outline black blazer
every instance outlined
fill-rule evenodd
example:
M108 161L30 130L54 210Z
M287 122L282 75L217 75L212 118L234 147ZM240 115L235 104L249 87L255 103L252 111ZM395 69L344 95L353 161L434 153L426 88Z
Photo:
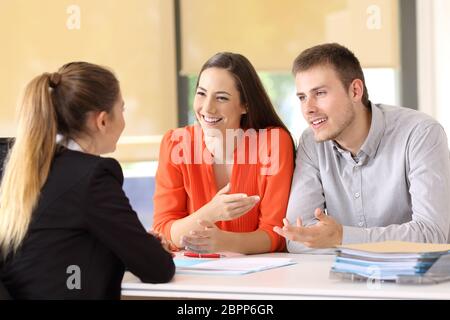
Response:
M132 272L144 282L157 283L170 281L174 274L175 268L171 255L164 250L156 238L148 234L138 219L122 189L123 177L121 168L116 160L63 149L54 158L47 181L43 187L26 236L17 253L0 262L0 279L14 299L120 299L121 283L125 268Z

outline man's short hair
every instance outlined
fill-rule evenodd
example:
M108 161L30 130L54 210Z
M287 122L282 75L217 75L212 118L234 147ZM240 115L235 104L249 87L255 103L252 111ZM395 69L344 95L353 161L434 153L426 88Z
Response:
M315 46L305 50L294 60L292 71L295 76L299 72L308 70L314 67L322 65L322 66L329 65L333 67L345 88L348 89L353 80L359 79L363 82L364 88L362 99L362 103L367 107L369 106L369 99L363 72L359 61L353 53L348 48L336 43L328 43Z

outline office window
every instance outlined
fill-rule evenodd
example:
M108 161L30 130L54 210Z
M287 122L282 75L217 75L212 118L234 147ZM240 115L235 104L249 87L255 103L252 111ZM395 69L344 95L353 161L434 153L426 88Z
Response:
M205 61L217 51L234 51L246 55L259 71L284 72L289 71L293 60L301 51L311 46L326 42L338 42L351 48L360 59L365 68L397 68L399 63L398 18L398 0L321 0L317 1L303 0L248 0L244 1L236 0L223 1L219 0L181 0L181 55L182 61L181 72L185 75L197 73Z
M15 112L18 99L27 83L34 77L46 71L56 71L58 67L67 62L84 60L113 68L121 82L122 95L126 103L125 117L127 126L116 151L113 156L122 161L132 161L153 160L158 157L159 144L162 134L177 125L176 79L173 1L161 0L138 0L122 1L100 0L78 0L73 2L54 0L31 1L25 0L1 0L0 5L0 39L2 39L2 49L0 53L0 69L2 73L0 84L2 91L0 98L0 136L12 136L15 132Z
M121 163L125 177L123 187L125 193L129 199L132 207L136 212L140 221L142 223L146 230L150 230L153 222L153 197L155 189L155 178L158 162L156 161L141 161L139 162L125 162Z
M326 42L338 42L349 47L359 58L363 67L371 101L398 105L400 96L398 83L399 63L398 24L398 1L382 0L327 0L313 2L306 0L284 0L280 1L262 0L232 0L225 2L217 0L204 1L200 0L182 0L181 5L181 51L182 63L180 74L188 79L187 105L189 109L188 124L195 121L192 109L197 74L204 62L217 52L224 51L238 52L245 55L256 68L268 93L280 116L296 140L307 125L301 114L299 104L295 95L294 79L290 72L292 62L299 53L308 47Z

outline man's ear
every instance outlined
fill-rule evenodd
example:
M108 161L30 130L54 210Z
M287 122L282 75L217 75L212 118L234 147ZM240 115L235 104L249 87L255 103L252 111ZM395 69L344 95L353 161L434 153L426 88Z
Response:
M351 84L350 87L350 96L354 102L361 101L364 91L364 85L362 80L358 79L354 79Z
M99 133L105 133L108 119L108 114L106 111L102 111L97 114L95 121L97 129L101 132Z

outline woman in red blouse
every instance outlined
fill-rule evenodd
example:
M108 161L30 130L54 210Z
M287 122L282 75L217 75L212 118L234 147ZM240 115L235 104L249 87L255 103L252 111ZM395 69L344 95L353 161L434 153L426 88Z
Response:
M281 226L286 211L294 165L294 144L289 132L278 116L254 68L243 55L231 53L218 53L208 60L202 68L198 80L194 102L194 110L198 123L194 125L169 131L164 137L161 144L154 199L154 230L163 234L177 247L199 252L231 251L247 254L252 254L283 250L286 242L272 230L274 226Z

